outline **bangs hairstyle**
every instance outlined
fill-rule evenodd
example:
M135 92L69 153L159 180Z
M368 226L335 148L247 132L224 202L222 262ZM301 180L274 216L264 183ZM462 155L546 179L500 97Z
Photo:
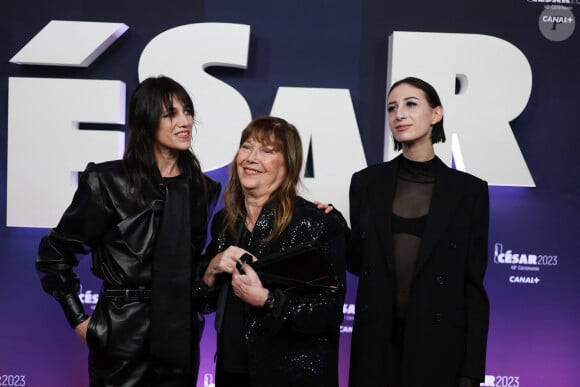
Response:
M443 105L442 104L437 92L433 86L421 79L413 77L407 77L396 82L392 85L387 96L387 98L396 87L402 84L407 84L419 89L422 90L430 107L433 108ZM433 126L431 136L432 143L445 142L446 138L443 126L443 116L440 121ZM402 149L402 144L393 138L394 144L394 150L397 151Z
M157 167L154 155L154 147L157 131L163 114L173 110L173 100L177 99L195 117L192 99L182 85L170 78L165 76L147 78L137 86L131 97L128 113L128 141L123 158L126 172L130 197L138 201L146 185L151 183L151 176L155 175ZM189 151L180 151L178 162L182 173L199 183L203 183L200 164L190 148Z
M268 200L268 204L273 206L275 214L275 220L272 232L265 240L270 240L279 236L289 224L293 214L295 200L297 196L296 188L300 181L300 173L302 168L303 158L302 143L298 132L295 126L278 117L264 116L257 118L248 124L241 134L240 146L248 140L252 139L264 145L272 146L276 152L280 152L283 156L286 173L279 187L273 192ZM236 224L239 219L244 219L247 213L244 202L244 196L237 170L236 159L237 153L230 167L229 179L225 189L224 196L226 218L223 231L232 235L237 236Z

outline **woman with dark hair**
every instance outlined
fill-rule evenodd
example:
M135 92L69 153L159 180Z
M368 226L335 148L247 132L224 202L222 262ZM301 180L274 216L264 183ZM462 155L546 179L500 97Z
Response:
M376 385L399 387L450 386L477 386L484 378L489 312L489 302L483 283L487 263L489 206L487 182L470 175L450 168L435 156L433 143L445 141L443 126L443 106L434 88L422 79L409 77L394 83L388 93L387 104L388 120L395 143L395 150L402 150L402 154L391 161L366 168L352 175L350 190L350 218L352 231L349 248L348 269L359 277L351 350L349 383L350 387Z
M338 386L338 344L344 296L347 225L337 210L327 214L316 205L298 196L296 191L303 161L302 144L296 127L277 117L260 117L251 122L242 133L239 149L232 164L225 194L225 208L215 216L212 225L212 240L205 254L211 259L203 276L204 283L211 289L219 289L219 297L214 297L216 312L216 327L218 335L216 375L216 386L256 387L267 386ZM259 262L266 263L273 253L286 252L302 243L316 241L334 270L336 286L304 289L265 284L252 266L239 260L245 254L249 254ZM310 260L309 263L294 267L294 271L305 272L309 270Z
M194 112L191 98L181 85L167 77L147 78L138 85L131 98L128 115L129 139L123 160L89 164L80 177L78 188L70 205L55 228L50 230L40 243L36 265L44 289L59 302L70 325L89 346L89 377L91 386L190 386L196 384L199 359L199 341L204 323L192 304L193 281L201 253L206 243L207 226L221 187L202 173L199 163L191 149ZM77 254L92 253L92 272L104 282L93 316L86 315L77 294L80 282L73 270L78 264Z

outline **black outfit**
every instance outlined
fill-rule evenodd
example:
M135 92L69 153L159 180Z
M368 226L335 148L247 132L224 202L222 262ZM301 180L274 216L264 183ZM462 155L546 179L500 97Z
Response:
M218 347L216 371L216 387L239 385L243 379L251 387L271 386L338 386L338 354L339 330L343 317L347 226L342 216L336 210L327 215L310 202L298 197L295 203L294 213L290 223L280 236L270 241L263 241L273 232L274 210L270 203L263 208L252 232L244 229L243 218L239 222L240 235L221 235L224 218L223 210L214 217L212 228L212 241L206 251L208 260L231 245L238 245L259 258L313 240L318 240L337 273L339 285L335 291L311 291L304 293L279 289L269 289L274 296L273 309L250 307L235 296L229 287L230 277L224 278L219 297L213 297L210 311L216 308L216 327L218 334Z
M189 270L176 285L180 289L191 289L197 265L207 237L207 225L220 191L220 184L204 176L206 189L183 175L164 181L158 172L151 179L152 184L142 192L143 203L139 204L129 199L124 168L121 160L98 164L90 163L80 177L79 185L72 202L63 215L58 225L41 240L36 265L44 290L56 298L61 305L70 326L74 327L88 318L77 295L80 281L72 269L78 265L77 255L92 252L92 272L103 281L103 289L87 330L87 342L89 346L89 373L91 386L188 386L196 381L199 362L199 341L204 321L195 310L190 313L180 310L181 318L190 329L189 337L179 350L192 356L185 367L176 370L169 364L158 363L151 354L159 339L151 347L152 302L164 295L163 286L151 290L153 266L158 266L171 257L165 255L165 246L172 243L180 245L175 257L182 257L181 265ZM185 218L176 220L189 235L172 235L169 231L173 223L162 216L170 210L179 217L179 208L190 208L181 214ZM176 187L187 194L173 203ZM162 271L158 275L157 282L161 281ZM168 226L162 231L162 223ZM187 298L191 304L191 292Z
M350 386L441 387L478 385L477 380L483 380L489 313L489 302L482 283L487 263L489 203L487 185L484 181L447 167L437 158L425 163L417 163L400 156L392 161L369 167L353 175L350 190L350 216L352 229L348 269L359 276L354 327L351 347Z

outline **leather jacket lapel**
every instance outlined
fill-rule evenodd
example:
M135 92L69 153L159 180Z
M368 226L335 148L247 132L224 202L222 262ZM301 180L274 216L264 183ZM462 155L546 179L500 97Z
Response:
M162 187L162 181L161 176L157 170L154 179L154 183L146 188L143 196L144 204L142 208L134 214L120 221L117 226L121 236L126 245L129 249L136 257L138 261L142 263L145 257L150 256L155 239L157 227L161 212L164 206L164 193L160 187Z

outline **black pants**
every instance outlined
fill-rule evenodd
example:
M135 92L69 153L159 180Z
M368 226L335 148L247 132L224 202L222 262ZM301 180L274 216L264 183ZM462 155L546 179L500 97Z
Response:
M216 382L215 387L251 387L251 382L249 374L233 373L226 372L222 371L216 374Z
M89 378L91 387L104 387L121 386L125 387L164 386L178 387L185 386L189 387L196 384L199 364L199 339L202 328L203 321L194 321L192 329L194 338L193 343L192 366L187 375L182 376L169 373L160 377L152 372L149 356L150 311L150 302L131 301L120 298L111 298L101 297L95 309L87 330L87 341L89 348Z

